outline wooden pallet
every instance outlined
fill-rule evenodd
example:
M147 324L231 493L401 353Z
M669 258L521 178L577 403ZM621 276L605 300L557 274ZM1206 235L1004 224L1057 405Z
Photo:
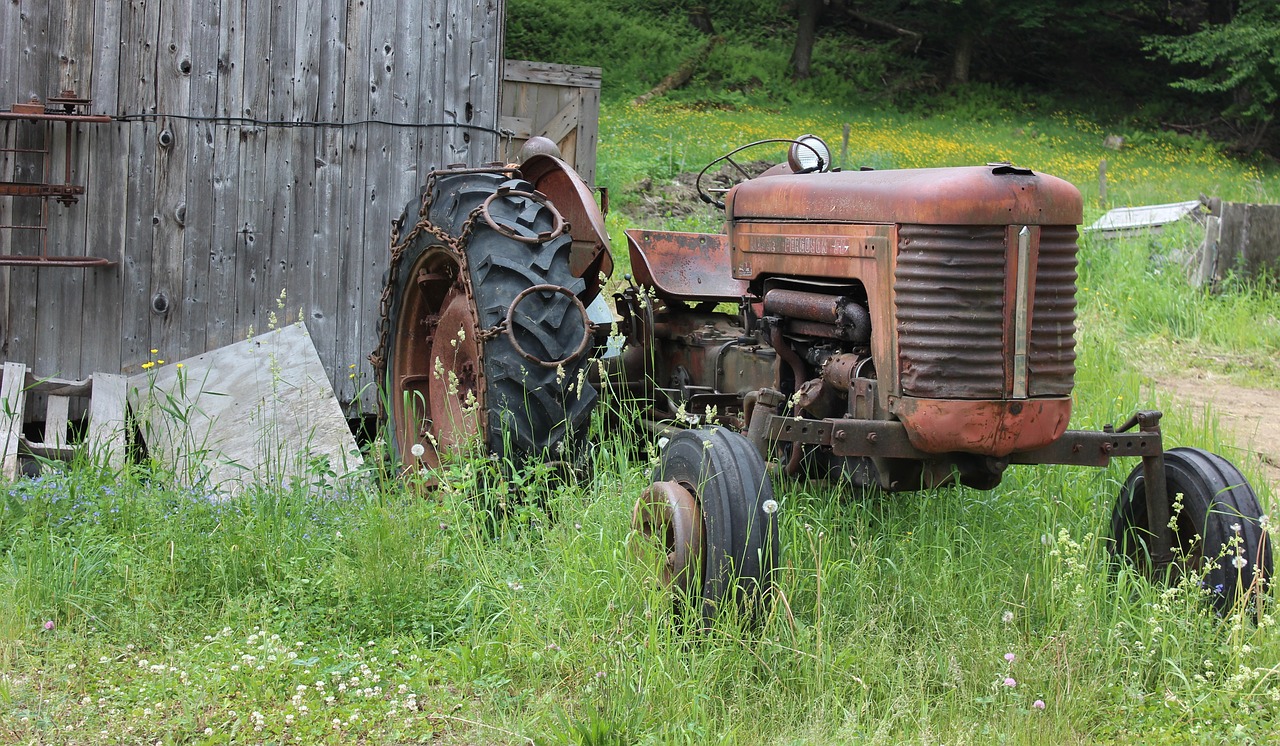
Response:
M125 458L125 418L127 377L118 374L94 373L89 378L79 381L34 377L23 363L5 362L3 369L3 380L0 384L0 437L3 441L3 460L0 464L0 475L10 480L17 477L24 456L69 461L79 450L87 448L91 457L113 470L122 466ZM28 394L44 394L47 398L44 434L42 442L29 441L23 434L25 406ZM68 443L68 415L73 397L87 397L89 401L89 423L87 435L83 443L75 444Z

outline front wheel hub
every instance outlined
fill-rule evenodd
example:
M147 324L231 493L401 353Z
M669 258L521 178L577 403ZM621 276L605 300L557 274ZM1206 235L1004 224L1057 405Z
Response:
M657 545L665 556L658 572L663 585L687 593L696 589L692 581L700 576L703 536L701 511L690 485L674 481L653 482L642 493L634 506L632 526L649 546Z

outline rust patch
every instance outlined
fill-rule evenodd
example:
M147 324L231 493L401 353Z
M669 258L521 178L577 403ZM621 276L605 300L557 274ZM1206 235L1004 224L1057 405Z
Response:
M703 301L739 302L747 291L747 283L733 278L726 272L730 259L728 238L721 234L704 234L635 230L626 231L630 250L632 270L638 283L655 288L660 296L683 301Z
M964 452L1000 457L1016 452L1043 448L1066 433L1071 410L1070 397L1011 401L983 401L924 399L903 397L891 400L890 409L904 424L911 442L916 448L929 453Z

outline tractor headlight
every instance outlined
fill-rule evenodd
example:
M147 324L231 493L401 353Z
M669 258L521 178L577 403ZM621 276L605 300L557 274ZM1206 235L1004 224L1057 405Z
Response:
M812 134L805 134L796 138L791 145L788 152L788 164L794 173L823 172L830 170L831 164L830 149L822 139Z

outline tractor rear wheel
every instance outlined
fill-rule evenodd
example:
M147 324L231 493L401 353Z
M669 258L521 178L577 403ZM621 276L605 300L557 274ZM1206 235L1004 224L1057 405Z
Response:
M569 270L570 241L558 212L531 185L507 172L438 173L425 189L430 190L428 214L420 216L420 200L409 203L399 225L405 236L412 235L395 270L388 311L385 393L392 422L392 448L405 466L439 467L442 457L476 445L516 467L532 457L567 462L585 434L597 396L585 373L594 336L579 296L585 284Z
M1176 522L1173 541L1175 558L1188 571L1202 574L1202 582L1217 613L1228 614L1237 603L1261 597L1272 574L1272 554L1268 534L1262 523L1262 509L1254 491L1236 467L1222 457L1202 449L1181 447L1164 452L1167 491L1171 504L1170 514ZM1113 511L1112 522L1113 551L1148 576L1154 576L1147 547L1153 535L1149 523L1143 466L1137 466L1126 480Z

